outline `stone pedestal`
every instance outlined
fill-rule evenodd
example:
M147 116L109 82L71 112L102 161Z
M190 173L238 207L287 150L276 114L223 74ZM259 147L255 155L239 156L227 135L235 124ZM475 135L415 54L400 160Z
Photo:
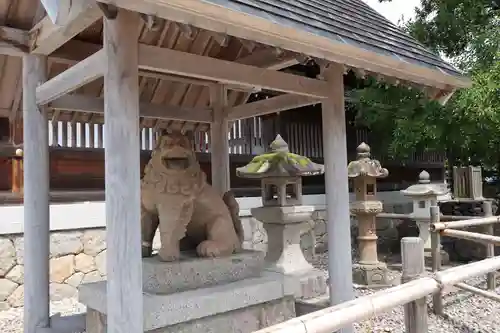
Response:
M430 267L432 267L432 255L431 250L424 249L424 258L425 266ZM440 250L441 254L441 265L448 265L450 262L449 254L443 249Z
M249 333L287 320L295 316L293 290L287 286L282 274L263 271L263 253L255 251L245 251L226 258L202 258L186 255L178 262L168 263L158 261L154 258L143 259L144 293L143 300L144 332L165 333L232 332ZM107 308L106 289L106 281L81 285L79 289L79 301L87 306L87 333L105 333Z
M377 241L378 237L376 234L376 214L381 213L383 206L381 201L357 201L351 204L351 212L355 214L358 221L358 236L359 262L353 266L353 282L362 285L370 287L383 287L389 285L388 276L388 270L386 264L378 260Z
M390 284L388 280L388 269L385 263L379 262L374 264L357 264L353 265L353 282L367 287L382 287L387 286Z
M257 219L262 222L268 237L268 250L265 259L267 271L277 272L284 275L287 288L291 290L296 298L309 298L316 297L326 292L327 287L325 274L321 271L313 267L305 258L300 245L300 238L305 229L312 227L308 222L312 217L315 208L311 206L267 206L252 209L252 215Z

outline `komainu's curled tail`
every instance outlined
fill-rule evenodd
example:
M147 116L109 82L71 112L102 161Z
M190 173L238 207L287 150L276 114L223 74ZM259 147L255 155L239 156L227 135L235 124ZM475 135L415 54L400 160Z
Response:
M229 210L230 214L235 230L240 242L240 248L244 240L244 231L241 220L239 216L239 205L235 198L233 191L226 191L223 196L223 200Z

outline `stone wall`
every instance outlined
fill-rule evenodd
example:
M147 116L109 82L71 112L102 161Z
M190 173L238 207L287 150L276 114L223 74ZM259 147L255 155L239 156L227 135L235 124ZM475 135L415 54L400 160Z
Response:
M103 227L84 230L53 231L50 235L50 286L51 300L58 300L77 296L77 287L82 283L94 282L106 279L106 231ZM24 268L23 264L24 252L24 239L22 234L0 236L0 310L5 310L9 308L23 306L24 286ZM260 250L266 250L267 237L261 223L250 217L242 217L245 230L245 248ZM154 248L158 249L160 244L158 234L154 241Z
M103 280L106 274L105 257L106 253L105 232L103 228L80 231L59 231L51 233L50 254L50 291L52 300L59 300L76 296L76 287L81 283ZM23 264L24 252L24 239L22 235L0 236L0 310L23 306L24 284L24 268Z

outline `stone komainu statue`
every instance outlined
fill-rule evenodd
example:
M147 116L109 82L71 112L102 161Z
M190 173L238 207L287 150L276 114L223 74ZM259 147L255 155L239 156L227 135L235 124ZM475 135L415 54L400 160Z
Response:
M164 134L160 137L149 162L145 168L144 175L141 184L141 216L142 238L142 254L144 258L152 255L152 241L158 227L160 232L161 248L158 254L163 261L173 261L178 259L181 250L195 249L198 255L204 257L214 257L228 255L241 248L243 237L243 230L239 215L239 206L231 192L226 192L222 198L206 181L206 175L201 169L189 138L179 132L175 132L168 134Z

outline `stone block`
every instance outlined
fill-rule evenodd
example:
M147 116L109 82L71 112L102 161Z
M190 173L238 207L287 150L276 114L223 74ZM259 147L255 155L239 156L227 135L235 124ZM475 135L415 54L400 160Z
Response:
M7 299L7 300L11 307L22 307L24 304L24 285L19 285L16 289Z
M286 321L295 317L295 305L292 297L287 297L277 300L251 306L244 308L194 320L154 330L155 333L219 333L224 332L245 333L249 333ZM92 309L88 309L86 320L87 333L106 333L107 329L106 322L106 316ZM153 331L147 331L152 333Z
M309 299L313 298L318 297L326 293L327 289L326 277L324 272L320 270L316 269L309 269L311 270L284 275L284 283L286 293L290 293L294 295L296 299Z
M10 279L0 279L0 301L5 301L12 293L18 286L18 284L9 280Z
M68 278L75 272L75 255L68 255L62 257L54 258L50 259L50 282L58 283L62 283Z
M105 243L106 235L104 229L95 229L93 230L88 230L84 232L82 237L83 245L83 249L84 253L93 256L95 256L101 252L106 248L106 241Z
M353 265L353 282L360 285L371 287L383 287L391 285L389 280L388 282L388 269L385 264L380 262L380 263L372 265L367 265L357 264Z
M70 232L52 233L50 236L50 257L57 257L80 253L83 249L82 238L82 233L78 231Z
M14 267L16 263L16 253L15 248L13 243L10 239L5 237L1 237L0 240L0 278L6 275L12 267Z
M23 284L24 282L24 266L20 265L17 265L13 268L12 268L6 276L6 278L10 280L19 284Z
M259 276L263 269L264 263L264 253L257 251L251 251L245 250L227 257L213 258L202 258L198 257L194 254L183 253L181 259L175 262L163 262L159 260L157 256L143 259L143 289L147 292L161 294L168 294L187 290L207 287L215 285L227 283L240 280L247 278Z
M424 262L426 267L432 267L432 255L431 251L425 251L424 254ZM446 250L441 249L441 265L448 265L450 262L449 254L445 251Z
M145 332L188 322L195 323L194 321L248 308L266 303L282 300L292 295L285 291L283 277L280 273L265 272L259 277L251 278L221 285L175 293L166 295L144 293L144 328ZM106 281L79 285L79 302L104 315L107 311ZM227 329L222 329L218 332L252 332ZM156 331L157 332L179 332L174 330ZM91 329L89 332L95 333ZM294 299L290 297L291 302Z
M96 270L97 268L93 257L84 253L81 253L75 256L75 268L76 272L89 273Z

